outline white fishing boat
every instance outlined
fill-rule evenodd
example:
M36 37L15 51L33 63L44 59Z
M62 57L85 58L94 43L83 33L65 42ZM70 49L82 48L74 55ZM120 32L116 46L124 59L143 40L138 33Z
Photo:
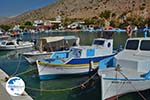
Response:
M57 51L64 50L69 48L69 44L68 45L68 47L66 47L66 41L69 43L68 40L69 41L74 42L75 40L75 43L79 45L79 37L73 36L52 36L48 37L44 37L38 40L37 46L38 50L33 51L24 53L23 54L26 60L30 63L35 63L37 59L38 60L44 59L49 58L51 57L49 56L53 53L51 52Z
M114 56L116 54L114 53L113 52L113 40L111 39L98 38L93 40L92 46L76 46L69 48L71 49L67 51L63 51L53 52L53 53L49 59L45 59L39 60L36 61L39 75L40 79L43 80L57 78L66 75L80 75L87 74L91 68L93 72L97 67L99 61L105 58ZM91 62L93 63L90 63Z
M5 35L3 34L1 35L0 33L0 45L1 43L2 42L11 38L9 35Z
M100 77L101 82L101 95L102 99L100 100L109 100L113 98L117 97L126 93L134 92L138 92L143 99L145 97L141 95L139 91L150 89L150 48L150 38L129 38L126 43L124 50L118 53L115 57L116 64L114 65L117 67L108 67L106 66L109 59L106 59L102 61L100 61L98 73ZM145 98L144 100L146 100Z
M26 41L10 40L4 40L6 41L2 41L0 45L0 50L15 50L19 49L30 48L34 46L34 43Z

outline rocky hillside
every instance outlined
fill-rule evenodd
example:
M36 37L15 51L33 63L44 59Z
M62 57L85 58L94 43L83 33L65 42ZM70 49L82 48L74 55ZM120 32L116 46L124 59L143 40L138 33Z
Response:
M40 19L50 19L55 17L59 15L64 17L73 18L81 18L85 19L86 18L90 18L94 17L99 16L102 11L109 10L113 13L114 13L118 16L119 16L124 13L131 12L133 12L131 13L138 16L142 16L144 18L149 18L150 16L150 0L59 0L59 1L55 3L39 9L29 12L27 12L21 15L5 20L1 20L0 23L18 23L26 21L30 21Z

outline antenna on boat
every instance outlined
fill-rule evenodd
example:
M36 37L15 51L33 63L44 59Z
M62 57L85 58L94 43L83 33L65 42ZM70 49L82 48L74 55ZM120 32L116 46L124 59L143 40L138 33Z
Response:
M149 24L146 24L144 30L144 38L148 37L147 36L148 30L149 30L148 25Z

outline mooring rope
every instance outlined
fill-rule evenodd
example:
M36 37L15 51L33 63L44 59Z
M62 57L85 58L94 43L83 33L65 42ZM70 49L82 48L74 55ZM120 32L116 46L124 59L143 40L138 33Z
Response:
M126 75L123 74L120 69L120 66L118 66L115 70L115 71L120 73L126 80L126 81L131 82L131 85L141 97L143 100L147 100L146 99L140 92L141 91L138 91L134 85L132 83L126 76ZM112 85L111 83L110 86L107 88L105 93L104 94L104 98L109 89ZM124 84L122 84L120 88L119 87L118 92L120 91ZM118 97L111 100L115 100L118 99L119 95L116 96ZM114 70L110 70L107 72L112 71ZM117 75L114 76L117 77ZM104 72L106 72L105 70ZM116 74L117 74L117 73L116 72Z
M12 75L9 76L11 76L15 75L18 71L20 66L21 61L21 57L22 57L20 54L19 58L19 62L16 69Z
M146 100L146 98L141 94L139 90L137 90L135 86L131 83L131 85L142 98L144 100ZM119 72L128 82L132 82L130 81L129 80L126 76L127 75L124 75L120 70Z
M36 91L49 92L58 92L69 91L82 87L80 88L85 88L86 86L85 85L97 75L97 72L92 75L92 76L82 83L78 85L71 87L59 89L48 89L50 90L43 89L45 90L42 89L29 87L27 86L24 88ZM16 74L17 75L10 76L12 77L22 75L29 72L37 69L38 68L34 68L29 70L28 70L24 72ZM4 79L0 80L1 81L7 82L6 81L11 77L5 77Z
M35 68L28 70L14 75L12 76L19 76L32 71L37 69L38 68Z
M71 87L59 89L53 89L45 90L47 89L42 90L44 89L33 88L26 86L26 89L28 89L36 91L49 92L60 92L69 91L82 87L80 88L84 88L87 86L84 86L98 74L96 73L92 75L92 76L82 83L78 85Z
M46 90L35 88L34 88L26 86L26 89L29 89L37 91L50 92L56 92L69 91L79 88L79 87L83 88L87 87L85 85L97 75L97 71L96 73L92 75L92 76L82 83L78 85L71 87L59 89L50 89L48 90L44 89ZM20 55L19 62L16 69L13 74L8 77L6 77L2 80L0 80L1 81L5 81L6 82L9 78L22 75L37 69L38 68L33 68L31 69L17 74L17 72L18 72L21 61L21 57Z

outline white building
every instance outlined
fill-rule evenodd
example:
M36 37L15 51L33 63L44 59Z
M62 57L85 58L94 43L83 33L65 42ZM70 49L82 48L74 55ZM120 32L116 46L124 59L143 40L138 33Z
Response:
M43 25L45 23L41 20L35 20L33 24L33 26Z

